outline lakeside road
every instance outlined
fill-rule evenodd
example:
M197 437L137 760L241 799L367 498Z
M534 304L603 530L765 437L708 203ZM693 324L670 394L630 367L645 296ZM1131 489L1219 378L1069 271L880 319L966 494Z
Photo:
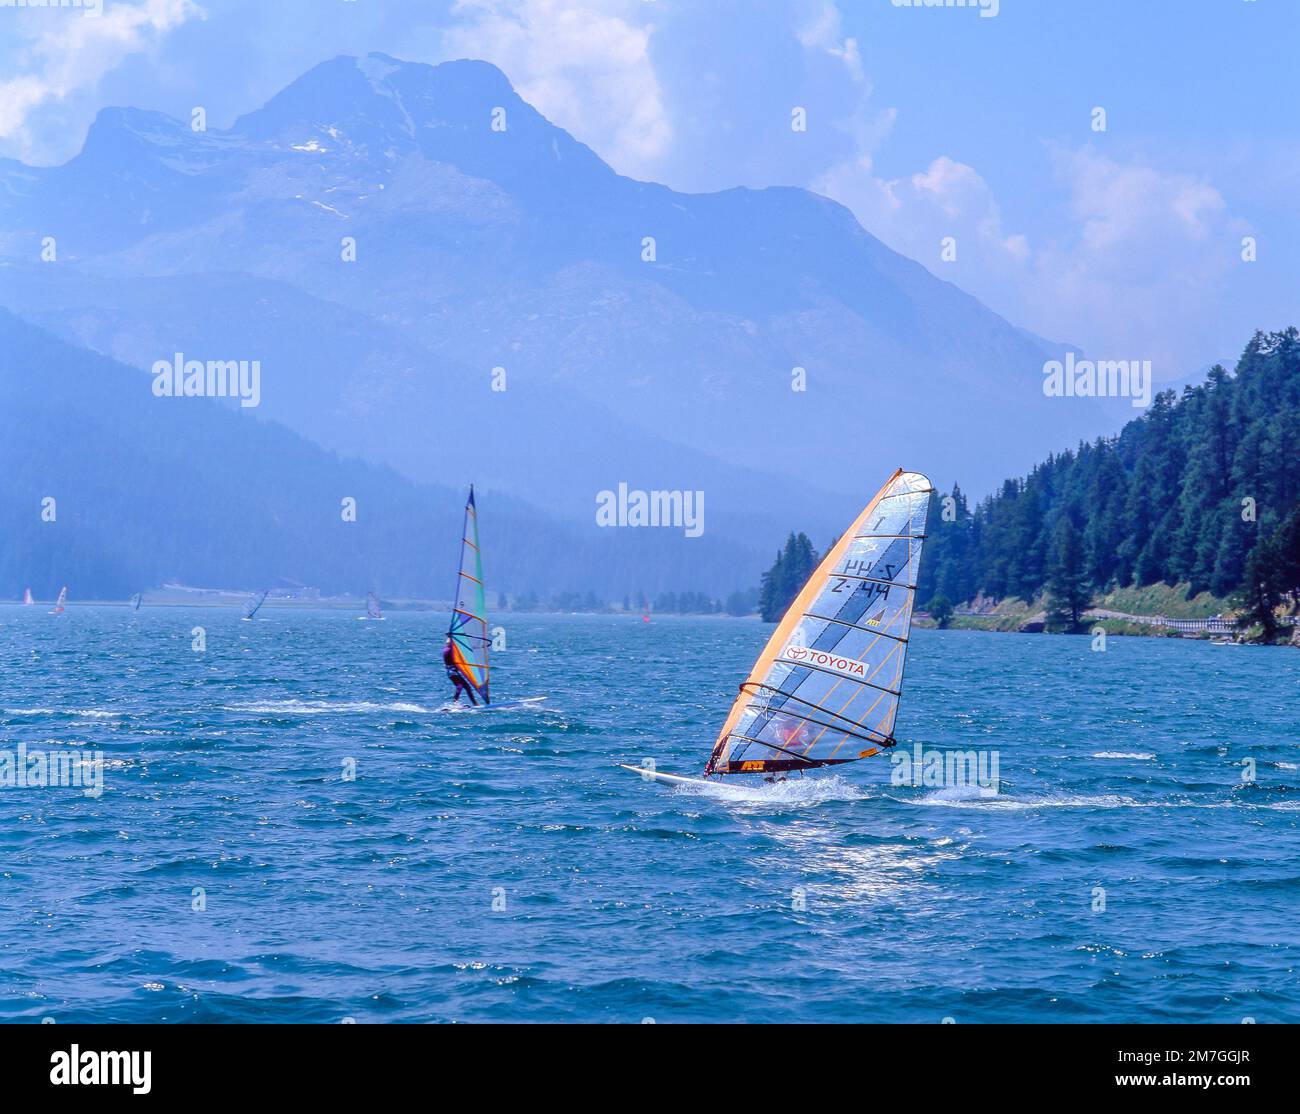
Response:
M1129 636L1161 638L1182 637L1205 638L1240 635L1235 617L1220 615L1196 618L1173 618L1163 615L1140 615L1107 608L1089 608L1080 616L1084 622L1125 623L1125 629L1107 632ZM1045 612L1041 609L1034 610L970 613L954 612L952 629L982 630L999 633L1044 633ZM1300 627L1297 616L1282 616L1277 619L1280 626L1293 628L1294 632L1289 644L1300 647ZM922 626L934 626L933 622L923 618L917 622Z

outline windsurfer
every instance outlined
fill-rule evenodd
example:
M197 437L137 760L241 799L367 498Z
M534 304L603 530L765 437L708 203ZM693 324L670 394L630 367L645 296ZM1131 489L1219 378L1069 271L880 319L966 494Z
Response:
M472 705L476 706L477 702L472 687L467 685L455 661L452 638L449 636L446 640L443 653L443 660L447 675L455 687L454 703L458 703L463 691L467 695Z

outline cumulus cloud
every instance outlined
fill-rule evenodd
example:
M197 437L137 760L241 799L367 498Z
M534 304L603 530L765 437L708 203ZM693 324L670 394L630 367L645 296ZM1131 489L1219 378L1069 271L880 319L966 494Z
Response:
M129 56L155 48L165 35L188 20L202 16L202 10L191 0L140 0L136 3L119 2L106 6L100 15L90 15L78 9L49 9L22 13L27 17L15 25L19 35L25 36L24 51L27 72L0 82L0 138L16 143L25 153L32 148L29 120L36 110L94 89L102 78Z
M1076 151L1058 150L1053 153L1059 179L1069 188L1072 212L1081 223L1080 242L1086 253L1099 257L1113 257L1117 252L1130 255L1133 245L1157 237L1195 244L1206 241L1221 222L1227 206L1221 194L1206 181L1137 164L1122 164L1087 147Z
M1078 343L1094 355L1155 360L1157 377L1177 378L1216 352L1216 308L1247 225L1231 216L1223 195L1202 178L1133 161L1123 161L1086 147L1077 149L1048 148L1061 196L1063 220L1035 245L1027 235L1008 229L993 189L975 168L943 155L908 177L884 178L875 173L870 154L839 163L815 180L814 188L848 205L866 228L896 250L926 265L939 277L952 280L1013 321L1050 338ZM956 244L956 262L943 261L943 242L949 236Z
M872 156L865 154L829 169L814 182L812 187L852 208L866 228L900 252L929 265L936 264L944 238L956 240L959 261L970 255L987 268L1000 268L1005 261L1023 263L1031 253L1026 235L1005 231L1001 210L988 183L974 168L944 155L934 159L927 168L906 178L884 179L875 175Z
M1133 161L1123 162L1089 148L1052 151L1057 178L1067 196L1071 224L1036 254L1023 293L1024 315L1041 330L1076 330L1094 345L1127 349L1157 362L1157 376L1174 377L1215 356L1220 303L1229 270L1238 265L1241 238L1250 226L1232 215L1221 192L1202 178Z
M824 0L809 11L805 23L796 32L803 47L813 50L821 50L842 64L852 79L861 84L868 84L856 38L843 35L841 14L833 0Z
M634 175L650 173L671 142L672 131L649 50L654 5L638 0L458 0L452 11L458 20L443 35L449 55L480 58L498 65L510 78L522 97L553 121L591 144L618 170Z

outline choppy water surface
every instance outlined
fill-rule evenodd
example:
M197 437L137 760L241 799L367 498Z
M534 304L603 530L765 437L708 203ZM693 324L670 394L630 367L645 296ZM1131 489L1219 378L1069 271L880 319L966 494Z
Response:
M497 657L496 698L549 697L539 709L449 710L438 656L442 616L401 613L371 624L342 613L266 610L251 624L229 611L146 608L133 617L123 608L0 609L0 749L103 748L106 790L98 800L68 788L0 789L0 1018L69 1021L755 1021L1300 1021L1300 652L1117 638L1099 655L1085 639L917 631L898 733L902 747L997 751L1001 793L891 785L888 758L779 784L695 790L650 785L614 765L653 756L664 770L697 775L740 679L769 631L753 621L503 616L510 649ZM190 649L196 625L207 628L207 652Z

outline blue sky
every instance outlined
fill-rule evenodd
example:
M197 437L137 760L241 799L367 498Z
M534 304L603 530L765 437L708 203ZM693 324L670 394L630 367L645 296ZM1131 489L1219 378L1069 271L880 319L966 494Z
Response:
M428 63L468 55L498 63L525 97L624 173L691 191L777 184L811 187L849 205L871 233L982 299L1015 323L1107 358L1153 358L1158 379L1182 379L1214 359L1234 357L1253 330L1299 323L1300 128L1294 59L1300 46L1300 4L1292 0L1000 0L993 18L973 8L903 8L883 0L281 0L104 0L103 15L0 7L0 154L46 164L75 155L98 108L122 103L182 115L203 104L214 126L226 126L324 57L377 50ZM808 112L807 132L791 131L790 112L797 105ZM1256 239L1258 261L1242 262L1242 238ZM939 256L945 236L957 243L954 263ZM1097 106L1107 112L1106 132L1092 130Z

